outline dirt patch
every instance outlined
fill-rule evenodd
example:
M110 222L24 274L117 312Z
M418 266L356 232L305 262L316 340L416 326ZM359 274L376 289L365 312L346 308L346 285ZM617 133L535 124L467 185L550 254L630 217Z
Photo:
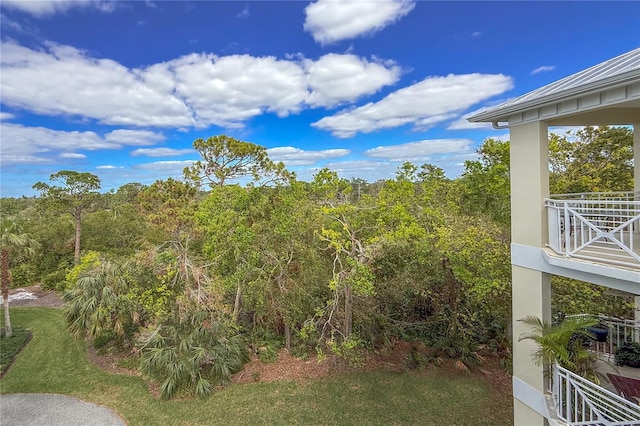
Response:
M368 353L362 366L355 367L351 366L344 360L331 355L320 361L314 357L307 359L296 358L283 349L279 351L277 358L273 363L262 363L255 355L245 366L242 371L233 376L232 382L240 384L245 383L283 381L300 381L323 378L352 372L373 371L385 371L396 372L411 371L417 374L421 374L420 370L409 370L406 364L407 357L411 351L411 344L406 342L397 342L391 346L374 353ZM510 396L512 383L511 376L500 367L499 358L486 357L481 368L474 370L472 374L480 376L499 394ZM441 372L452 375L467 374L459 368L454 360L442 360L438 366L432 365L426 367L426 371L436 368Z
M251 360L244 367L242 371L233 376L232 382L238 384L255 382L296 381L321 378L349 370L348 365L341 360L331 357L321 361L315 358L305 359L297 358L293 356L285 349L281 349L275 361L267 363L261 362L257 356L252 356Z
M41 289L43 288L38 284L33 286L21 288L11 289L9 292L9 305L15 307L15 306L38 307L49 307L58 308L63 307L65 303L55 291Z
M132 376L140 375L138 371L121 367L119 364L125 357L125 355L120 353L108 354L98 354L91 342L87 342L87 355L89 360L95 365L106 371L111 373Z

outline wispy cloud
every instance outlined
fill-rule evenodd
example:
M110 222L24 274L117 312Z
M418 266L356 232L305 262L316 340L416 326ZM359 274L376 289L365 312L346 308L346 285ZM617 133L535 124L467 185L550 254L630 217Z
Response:
M160 134L155 132L140 130L118 129L101 136L94 131L68 131L51 129L43 127L30 127L2 120L0 124L0 132L2 136L2 148L0 152L0 158L3 165L39 163L53 163L56 158L80 158L76 151L118 150L126 146L142 146L152 144L165 138Z
M76 159L83 159L88 157L85 154L68 152L69 153L62 153L58 156L61 158Z
M553 70L557 67L556 66L548 65L550 66L544 65L546 66L541 66L531 71L530 74L533 75L544 72L548 72Z
M433 160L434 156L469 155L474 153L473 148L473 141L469 139L434 139L432 140L424 140L395 145L382 146L367 150L363 153L368 157L377 158L383 158L392 161L406 161L421 162Z
M429 77L415 84L399 89L377 102L372 102L356 108L342 111L313 123L314 127L330 131L334 136L342 138L353 137L357 132L368 133L383 129L394 128L410 124L416 129L424 130L438 123L454 118L461 112L473 105L511 89L513 85L512 78L501 74L488 75L484 74L455 75L451 74L447 76Z
M271 160L278 162L282 161L287 166L292 166L311 165L315 164L319 161L334 158L342 157L347 155L351 152L346 149L315 150L307 151L297 148L288 146L290 147L280 147L272 148L267 150L268 155Z
M176 149L164 147L157 148L146 148L138 149L134 150L131 154L133 156L161 157L186 155L184 154L194 153L195 151L191 149Z
M242 11L237 14L236 17L240 19L248 18L250 15L250 13L249 4L246 4Z
M1 4L5 7L21 11L36 17L41 18L51 16L57 14L65 13L69 10L75 8L91 8L96 9L102 12L112 12L116 6L116 2L112 0L3 0Z

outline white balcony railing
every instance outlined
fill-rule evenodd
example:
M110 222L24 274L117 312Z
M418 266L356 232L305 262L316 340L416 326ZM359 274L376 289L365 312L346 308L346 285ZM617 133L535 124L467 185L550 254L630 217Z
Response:
M569 257L633 268L640 268L640 192L620 192L616 193L566 194L558 195L544 201L548 213L549 229L549 247L558 254Z
M553 378L552 393L557 415L560 420L570 426L580 426L584 425L595 426L609 426L640 425L640 406L617 395L557 365L553 369Z
M567 316L567 318L582 317L586 317L598 319L601 325L607 326L608 334L605 342L594 341L591 347L599 356L599 357L609 361L612 361L616 351L622 344L629 341L640 342L640 320L632 320L602 315L580 314Z

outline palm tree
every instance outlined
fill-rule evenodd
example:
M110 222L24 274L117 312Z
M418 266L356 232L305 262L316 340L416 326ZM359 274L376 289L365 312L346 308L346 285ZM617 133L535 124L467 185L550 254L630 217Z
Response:
M13 255L22 254L33 255L39 246L38 242L32 239L26 234L22 232L22 230L14 220L8 219L3 219L1 223L0 250L1 278L2 292L5 320L5 333L6 337L12 337L12 330L10 318L8 298L9 285L12 280L11 275L9 257L12 253Z
M533 331L521 336L519 340L534 340L539 346L532 356L537 365L552 365L557 364L583 377L593 380L597 378L593 369L593 355L584 345L585 338L589 339L595 337L586 329L597 324L598 320L591 317L581 317L566 319L556 324L550 324L534 316L528 316L520 321L533 327Z
M111 334L126 346L131 343L127 331L140 322L140 316L141 308L137 301L128 297L128 290L129 284L127 280L128 273L126 268L110 262L105 262L75 283L73 287L64 294L64 299L68 302L65 313L69 331L76 337L88 337L93 340Z

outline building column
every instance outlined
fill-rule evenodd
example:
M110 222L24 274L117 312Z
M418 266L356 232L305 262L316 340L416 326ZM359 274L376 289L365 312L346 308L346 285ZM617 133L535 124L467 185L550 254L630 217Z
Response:
M548 125L543 122L535 122L510 127L511 213L512 243L538 248L542 248L547 241L547 216L543 200L549 196L548 141ZM551 299L550 276L542 272L514 265L512 269L513 347L514 415L514 425L545 425L545 418L539 413L545 411L544 396L546 384L543 366L535 365L531 355L537 348L535 342L528 340L518 341L521 335L531 332L531 328L520 321L527 316L534 316L548 322L551 320Z
M634 191L640 192L640 124L633 124L633 141L634 163Z
M633 141L634 163L634 191L640 192L640 124L633 124ZM640 322L640 296L635 296L635 320ZM637 224L635 231L636 233L640 233L640 224ZM640 342L640 335L636 335L635 340ZM635 197L636 201L640 201L640 197Z

